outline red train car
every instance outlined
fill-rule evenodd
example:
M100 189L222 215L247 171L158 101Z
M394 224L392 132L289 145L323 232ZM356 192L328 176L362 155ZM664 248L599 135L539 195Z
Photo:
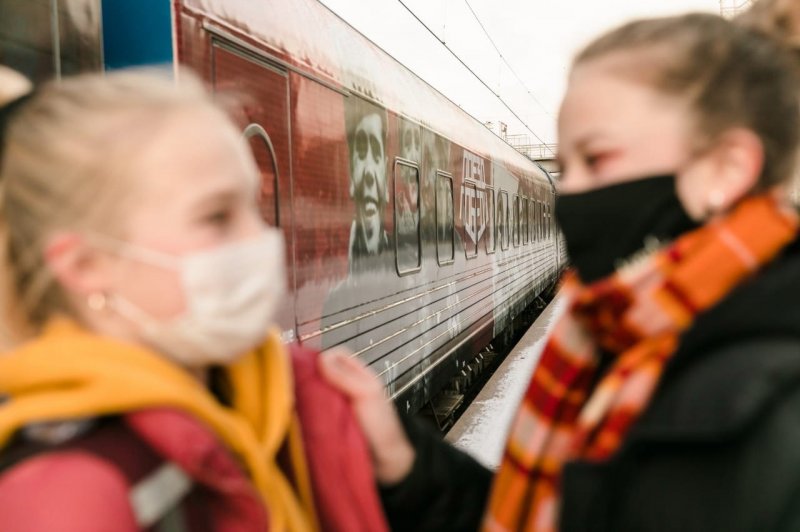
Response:
M393 398L406 410L417 410L557 278L564 260L553 217L554 184L547 174L315 0L143 0L139 2L102 2L100 27L105 66L115 67L155 60L188 66L200 74L217 91L235 91L244 96L244 110L238 117L262 172L261 202L264 219L281 228L286 238L290 291L278 320L286 338L321 348L344 344L381 376ZM139 36L145 23L151 30Z

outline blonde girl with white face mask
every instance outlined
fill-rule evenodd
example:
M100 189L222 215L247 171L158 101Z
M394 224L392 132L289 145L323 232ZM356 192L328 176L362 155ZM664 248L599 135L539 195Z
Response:
M4 153L0 168L0 256L5 354L0 363L0 447L0 522L15 523L15 530L143 530L180 523L176 530L308 530L350 527L365 530L384 527L370 474L357 473L370 465L357 430L316 440L328 430L303 397L326 397L326 414L354 430L345 398L320 385L312 372L315 354L296 349L292 358L268 324L284 293L284 243L280 232L263 224L257 209L258 170L240 133L192 75L182 71L180 85L155 73L125 72L86 76L44 86L15 108L3 131ZM328 501L343 482L354 488L353 504L367 509L354 517ZM320 459L339 460L352 474L334 477L320 467ZM32 511L33 499L49 506L46 512ZM337 437L350 438L350 449L340 446ZM302 381L293 383L292 372L301 371Z

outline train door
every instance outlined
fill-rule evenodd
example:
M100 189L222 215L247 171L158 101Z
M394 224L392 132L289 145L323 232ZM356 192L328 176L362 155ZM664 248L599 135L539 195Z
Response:
M231 92L233 96L243 100L242 111L236 118L251 148L260 171L259 204L264 220L282 230L286 244L287 272L287 283L293 295L295 285L291 202L290 133L289 77L285 69L266 58L214 37L212 41L211 80L215 92ZM293 340L295 336L295 301L293 297L287 298L279 310L277 321L281 327L285 340Z

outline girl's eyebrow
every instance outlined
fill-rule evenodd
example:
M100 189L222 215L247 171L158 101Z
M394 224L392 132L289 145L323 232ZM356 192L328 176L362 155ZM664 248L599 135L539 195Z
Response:
M592 143L596 139L601 137L603 135L597 131L589 131L578 138L574 143L574 149L580 151L584 151L588 145ZM562 145L560 144L556 155L556 159L561 162L563 161L564 153L566 151Z
M224 206L234 203L240 195L240 193L234 190L221 190L212 193L204 197L195 204L192 209L195 212L199 212Z
M597 131L591 131L583 135L575 142L575 146L579 149L584 149L590 144L598 138L602 138L603 134Z

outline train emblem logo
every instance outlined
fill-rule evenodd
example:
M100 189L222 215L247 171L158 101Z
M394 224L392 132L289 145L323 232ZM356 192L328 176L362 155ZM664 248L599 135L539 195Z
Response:
M487 224L485 211L486 191L486 183L484 159L477 155L465 150L463 158L463 182L460 205L460 212L466 234L476 245L486 230Z

